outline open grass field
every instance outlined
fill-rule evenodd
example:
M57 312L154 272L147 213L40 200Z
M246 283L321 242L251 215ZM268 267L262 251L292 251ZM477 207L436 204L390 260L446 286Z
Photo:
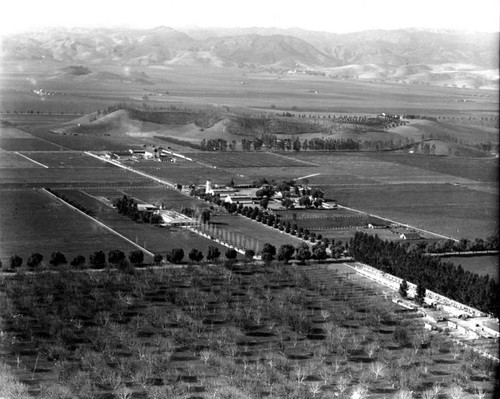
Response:
M99 226L84 216L71 209L40 190L27 189L12 191L0 190L0 240L2 244L0 248L0 260L8 266L11 255L18 254L26 262L31 253L40 252L48 263L52 252L60 251L65 254L69 263L76 255L82 255L86 257L98 250L108 251L112 249L119 249L127 253L135 247Z

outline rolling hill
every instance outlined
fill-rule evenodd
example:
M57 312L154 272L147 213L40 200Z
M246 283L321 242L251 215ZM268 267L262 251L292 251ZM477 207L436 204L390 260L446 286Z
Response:
M173 64L221 67L248 67L266 71L311 70L327 75L345 78L370 79L408 83L425 83L483 88L498 88L498 33L472 33L429 31L411 29L386 31L382 30L342 34L308 31L297 29L256 28L236 29L189 29L182 31L166 27L146 30L118 29L54 29L46 31L19 34L1 38L1 52L3 60L51 60L61 62L82 64L86 67L107 64L152 66Z

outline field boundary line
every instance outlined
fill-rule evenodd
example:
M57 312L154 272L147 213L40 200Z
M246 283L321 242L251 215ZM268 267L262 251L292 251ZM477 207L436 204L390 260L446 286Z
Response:
M359 213L385 220L390 221L388 222L394 223L407 228L413 229L418 231L436 236L442 238L450 240L457 242L459 242L459 240L454 238L437 233L427 230L420 228L407 224L392 220L385 217L373 214L352 208L340 205L337 206L340 208L346 209L348 210Z
M320 173L314 173L316 174L312 174L305 176L296 178L293 180L298 180L305 179L307 178L317 176L322 174Z
M105 159L88 151L84 151L84 154L105 162L109 163L115 166L119 167L123 169L139 175L158 182L167 186L171 188L175 188L175 185L172 183L167 181L134 169L130 167L121 164L121 163L111 160Z
M90 219L102 227L119 237L131 244L137 248L145 252L149 256L154 257L154 254L131 240L110 227L91 216L78 209L42 187L42 191L51 196L60 202L84 216Z
M39 162L34 160L27 156L22 154L17 151L14 152L14 153L36 164L48 169L49 168L48 166L43 164Z

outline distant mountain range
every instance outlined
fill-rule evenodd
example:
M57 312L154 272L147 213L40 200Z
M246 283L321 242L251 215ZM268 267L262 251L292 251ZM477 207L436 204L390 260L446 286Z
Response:
M192 29L176 30L165 26L148 30L112 29L58 29L7 36L2 39L1 54L3 59L12 60L49 59L66 62L88 64L114 63L132 65L201 65L227 67L245 67L281 70L298 69L318 70L338 76L377 79L400 79L447 80L441 73L460 73L466 80L475 79L475 86L498 82L498 33L469 33L419 30L410 29L386 31L382 30L343 34L309 31L298 29L259 28L231 29Z

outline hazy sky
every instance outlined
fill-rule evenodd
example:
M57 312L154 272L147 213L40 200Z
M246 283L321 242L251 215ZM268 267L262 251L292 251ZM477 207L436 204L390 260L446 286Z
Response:
M341 33L373 29L392 29L409 27L439 29L452 29L487 32L499 32L500 0L301 0L162 0L13 0L9 0L0 7L0 34L14 33L46 27L62 26L71 27L127 26L137 28L150 28L163 25L174 27L192 26L207 27L278 27L282 28L297 27L306 29Z

